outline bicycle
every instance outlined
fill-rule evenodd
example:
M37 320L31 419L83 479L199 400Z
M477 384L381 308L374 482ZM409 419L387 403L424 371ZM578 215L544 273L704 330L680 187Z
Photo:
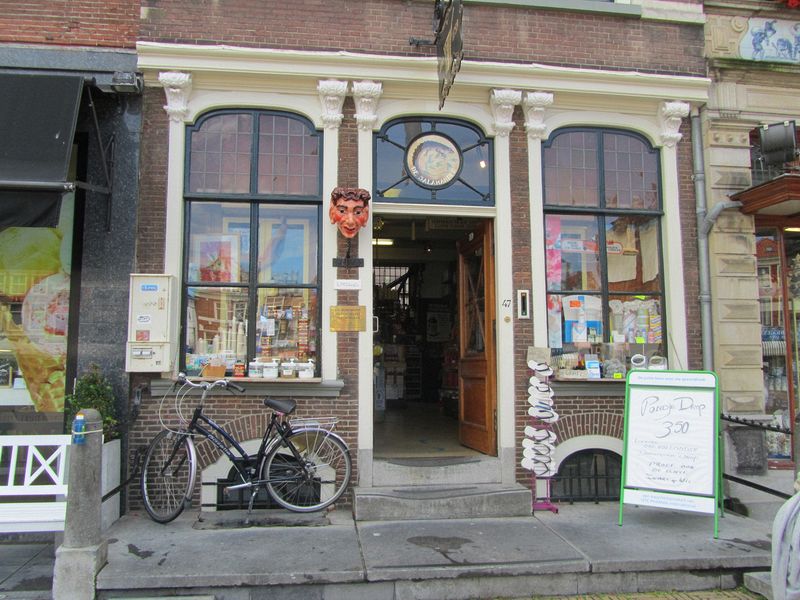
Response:
M272 411L257 452L253 455L248 454L237 440L203 412L205 398L212 389L222 388L243 393L244 389L231 381L222 379L211 382L192 382L181 372L176 382L182 386L175 392L176 411L186 427L178 430L166 428L155 436L147 449L142 467L141 492L145 508L152 519L160 523L168 523L174 519L190 504L195 482L197 459L194 437L204 437L226 455L233 465L241 482L228 486L224 492L249 488L251 492L248 509L251 513L257 494L264 488L280 506L295 512L314 512L328 507L342 496L350 480L352 463L349 449L343 439L323 426L335 424L336 419L296 419L293 424L288 417L296 410L296 400L266 397L263 404ZM202 389L200 400L187 424L181 412L182 399L193 389Z

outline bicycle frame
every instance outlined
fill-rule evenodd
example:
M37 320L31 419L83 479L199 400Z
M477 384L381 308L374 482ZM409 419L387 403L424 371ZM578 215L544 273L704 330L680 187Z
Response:
M231 491L247 487L252 487L264 484L266 480L256 478L258 474L253 470L258 468L264 458L275 446L283 441L285 447L289 449L297 461L302 465L302 458L294 445L288 440L288 436L294 431L289 423L282 423L278 413L273 412L260 444L257 452L251 455L245 451L237 440L211 418L203 414L203 403L196 407L191 421L187 429L187 435L191 436L199 434L207 439L227 457L236 470L243 483L228 486L225 491ZM296 431L307 430L303 428Z

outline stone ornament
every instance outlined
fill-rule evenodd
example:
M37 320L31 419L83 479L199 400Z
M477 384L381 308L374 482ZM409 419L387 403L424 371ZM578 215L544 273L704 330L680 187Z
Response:
M163 107L173 122L181 122L185 120L188 114L188 100L191 93L192 85L192 79L191 74L180 72L161 72L157 78L164 88L167 100L167 104Z
M661 102L659 112L659 116L661 124L661 140L663 145L669 147L673 147L682 139L682 135L679 130L683 119L689 115L690 107L689 103L678 101Z
M336 80L320 80L317 88L322 108L322 121L325 129L339 129L344 115L342 109L347 92L348 82Z
M545 138L546 128L544 121L546 108L552 105L554 100L554 94L547 92L538 91L536 92L526 92L523 105L526 118L525 123L525 129L530 140L540 140Z
M357 123L358 129L362 131L372 131L376 124L378 119L377 114L378 101L382 93L382 83L370 81L361 81L353 82L353 94L356 110L355 116Z
M494 118L494 127L496 135L507 138L514 126L513 117L514 107L522 101L522 92L517 90L505 89L492 89L490 95L490 104Z

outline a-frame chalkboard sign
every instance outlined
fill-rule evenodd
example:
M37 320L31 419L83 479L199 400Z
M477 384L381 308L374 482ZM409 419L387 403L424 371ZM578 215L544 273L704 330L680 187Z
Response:
M619 520L620 527L623 521L623 504L630 504L714 514L714 537L718 538L718 527L721 504L721 481L719 435L720 429L717 378L712 371L656 371L632 370L627 376Z

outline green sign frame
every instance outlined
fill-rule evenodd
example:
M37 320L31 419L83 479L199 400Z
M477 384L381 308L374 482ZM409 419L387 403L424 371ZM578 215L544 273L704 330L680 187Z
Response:
M619 525L623 525L623 505L629 504L710 514L714 515L714 538L718 537L720 515L722 508L722 463L720 437L720 408L717 375L709 371L632 370L627 374L625 404L622 465L620 492Z

